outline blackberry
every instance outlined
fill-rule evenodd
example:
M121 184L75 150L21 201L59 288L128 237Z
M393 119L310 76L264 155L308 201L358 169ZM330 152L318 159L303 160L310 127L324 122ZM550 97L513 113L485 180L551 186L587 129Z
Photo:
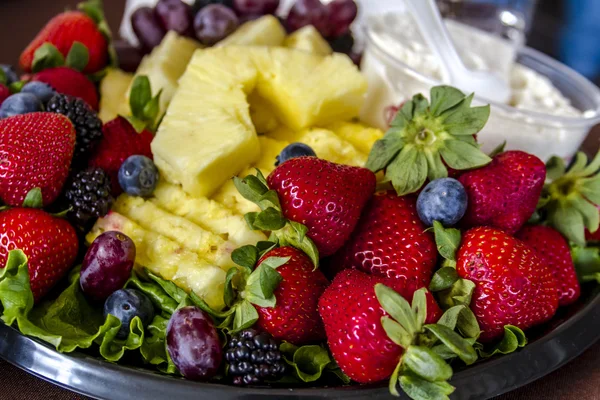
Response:
M114 201L111 191L111 182L107 173L101 169L92 167L77 173L72 179L65 192L65 197L71 209L69 216L79 225L85 225L95 219L106 215L109 211Z
M67 116L73 124L76 131L76 144L73 158L75 163L81 162L85 161L102 137L102 123L96 114L84 100L70 96L61 94L57 94L50 99L46 107L46 111L57 113Z
M232 336L227 345L227 349L225 356L228 366L228 373L233 379L233 385L255 385L269 381L274 381L282 378L286 370L286 364L279 349L279 343L269 334L252 329L246 329Z
M349 32L343 35L329 40L329 43L334 52L349 54L351 53L354 47L355 41L353 35Z

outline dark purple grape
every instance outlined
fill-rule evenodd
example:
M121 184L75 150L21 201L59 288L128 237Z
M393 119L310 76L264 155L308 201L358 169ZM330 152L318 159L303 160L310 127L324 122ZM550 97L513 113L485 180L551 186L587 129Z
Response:
M183 36L193 36L193 14L191 6L185 3L181 0L159 0L154 9L155 17L166 31L172 30Z
M203 8L211 4L220 4L230 8L233 9L233 0L195 0L192 6L193 13L194 15L197 13Z
M354 0L335 0L327 5L329 10L331 30L330 33L330 37L334 38L345 34L349 32L352 22L356 19L358 12L358 7Z
M330 33L329 9L319 0L297 0L287 16L286 24L291 31L295 31L307 25L312 25L325 37L329 37Z
M222 361L222 349L218 334L209 315L198 308L189 306L177 310L172 315L167 327L167 334L166 338L167 350L174 364L185 378L193 380L208 380L217 374Z
M143 50L147 52L151 51L155 47L159 45L166 33L165 29L161 25L156 17L152 8L148 7L142 7L134 11L131 17L132 28L138 39Z
M346 54L350 54L354 47L355 41L353 36L349 31L347 33L329 40L329 43L333 51L336 52Z
M243 16L249 15L253 16L260 15L274 14L279 6L280 0L233 0L233 7L237 14Z
M130 277L135 260L136 254L136 250L134 242L127 236L121 232L113 231L109 231L102 234L95 239L89 248L84 258L81 270L80 280L80 284L83 291L88 297L95 301L104 301L114 292L122 288Z
M235 13L230 9L222 5L214 4L216 5L209 5L202 9L196 16L194 20L194 29L198 40L202 43L209 46L213 45L223 39L236 30L239 25L239 21Z
M119 68L127 72L135 72L137 69L145 53L139 48L133 46L127 42L123 40L114 40L113 43L115 50L117 54L117 58L119 62Z

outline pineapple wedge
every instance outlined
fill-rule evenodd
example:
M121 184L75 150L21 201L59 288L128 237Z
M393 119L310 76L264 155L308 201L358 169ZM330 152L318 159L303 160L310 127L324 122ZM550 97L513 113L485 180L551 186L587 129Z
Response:
M215 45L218 47L229 46L248 46L252 45L261 46L282 46L286 36L286 31L277 18L271 15L267 15L258 19L247 22L238 28L235 32Z
M140 197L133 197L123 194L117 200L114 205L113 210L139 224L143 228L155 232L172 240L189 250L197 253L202 258L220 267L226 271L235 265L231 259L231 253L236 247L233 243L225 241L221 236L205 230L187 219L173 215L163 210L155 204Z
M282 141L293 142L300 142L309 145L315 152L318 157L336 163L363 167L366 163L367 155L360 152L349 142L339 137L330 130L319 128L314 128L297 132L284 127L281 127L276 130L268 133L269 137Z
M173 31L169 31L163 39L159 46L155 47L150 54L144 57L137 70L135 76L146 75L150 81L153 94L154 96L162 89L159 107L159 116L162 116L176 91L179 79L184 72L195 50L201 47L199 43L192 39L185 37L179 35ZM126 91L126 103L128 108L130 90Z
M259 92L253 91L248 97L248 101L250 105L250 115L252 122L255 127L256 131L259 135L275 130L280 124L278 120L275 116L270 104L257 93Z
M187 291L193 291L213 308L220 311L224 306L223 296L226 271L200 258L197 253L189 251L166 237L144 229L129 219L115 212L111 212L103 218L99 219L86 237L89 244L97 237L104 232L112 230L122 232L133 240L136 246L136 261L137 267L145 267L165 279L173 282Z
M119 69L111 68L101 82L99 87L100 91L100 108L98 116L105 123L111 121L119 115L129 115L129 106L126 101L127 92L133 79L133 74L127 73Z
M352 144L355 148L364 154L369 154L374 143L384 137L384 132L376 128L370 127L362 123L356 122L346 122L340 121L327 125L325 128L334 132L336 135Z
M248 95L256 90L262 99L268 101L274 113L282 123L297 130L316 124L324 124L358 115L366 89L366 81L348 57L338 54L326 57L280 48L226 46L197 51L180 81L180 86L172 102L152 144L152 148L158 168L167 181L176 184L181 184L184 190L195 197L210 196L228 179L256 161L259 155L259 145L249 112Z
M253 167L246 170L237 176L242 178L250 174L255 175L257 168L266 176L275 169L276 158L283 148L289 144L288 142L276 140L265 136L260 136L259 139L261 150L261 158L257 161ZM220 188L212 199L224 205L238 214L243 215L249 212L259 211L258 206L244 198L239 192L231 179Z
M333 51L329 44L313 25L307 25L288 36L284 42L284 46L290 48L323 55L328 55L333 53Z
M158 184L154 193L154 197L151 201L166 210L174 214L187 219L200 226L220 236L239 247L250 244L254 244L260 241L266 240L266 236L262 233L257 231L253 231L249 229L243 217L235 214L232 210L217 202L206 198L192 198L178 186L172 185L162 180Z

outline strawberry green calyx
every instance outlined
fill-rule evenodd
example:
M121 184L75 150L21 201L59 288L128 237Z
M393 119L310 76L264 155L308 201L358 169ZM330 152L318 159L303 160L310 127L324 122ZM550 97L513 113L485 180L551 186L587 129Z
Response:
M31 189L27 194L23 202L23 207L36 208L42 208L43 206L42 192L40 188L36 187L36 188Z
M584 153L578 152L571 166L567 168L563 160L558 157L552 157L547 164L547 174L549 182L545 186L538 207L538 212L545 216L546 222L560 232L570 241L580 246L585 246L585 227L592 233L598 229L600 220L597 206L600 202L600 151L590 163Z
M109 62L110 66L117 67L118 65L118 60L116 52L112 42L112 33L104 15L103 0L89 0L78 4L77 8L93 20L108 43Z
M138 133L147 129L153 132L157 129L159 121L159 105L160 97L162 93L162 88L155 97L152 96L152 91L150 82L147 76L143 75L139 75L134 80L132 84L129 98L129 102L132 116L124 116L131 124Z
M446 399L455 390L447 381L452 377L453 371L447 361L458 358L468 365L473 364L477 359L477 354L473 346L479 334L479 329L475 317L468 307L461 306L448 310L441 318L437 324L425 324L427 313L426 291L422 288L414 293L412 305L396 292L382 284L376 284L375 293L381 306L389 315L382 317L381 323L389 338L405 350L390 379L389 388L391 395L399 396L398 383L404 392L413 400L430 399ZM455 329L459 330L464 335L467 331L474 336L461 336Z
M249 175L242 179L235 177L233 178L234 184L242 196L246 199L256 204L260 207L261 211L248 213L245 215L245 219L250 228L254 230L270 231L271 235L270 240L277 243L282 246L292 246L306 253L317 269L319 262L319 254L315 244L311 239L306 236L308 228L302 224L286 219L283 215L281 207L277 193L273 190L269 189L265 178L261 171L257 169L257 176Z
M489 118L490 106L470 107L474 95L466 96L457 89L447 86L439 86L431 89L431 103L420 93L403 105L383 138L375 143L369 156L366 167L375 172L385 170L386 179L391 182L399 196L415 192L421 188L427 179L432 180L449 176L447 166L457 170L464 170L482 167L492 160L480 150L473 136L483 128Z
M32 66L32 71L37 73L43 70L57 67L66 66L81 72L84 70L88 63L89 59L89 52L86 46L80 42L75 41L72 45L66 58L65 58L55 46L49 43L46 43L41 46L35 51Z
M595 282L600 284L600 247L592 246L584 247L580 247L576 245L571 245L571 252L578 277L581 282Z

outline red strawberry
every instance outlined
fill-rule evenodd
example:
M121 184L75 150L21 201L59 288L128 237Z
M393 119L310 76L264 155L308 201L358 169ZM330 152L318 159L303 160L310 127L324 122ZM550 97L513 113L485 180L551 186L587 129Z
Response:
M329 265L336 270L355 268L372 275L390 278L396 283L391 287L410 300L417 289L428 286L437 260L437 251L433 234L428 232L418 216L416 209L416 198L412 196L398 197L394 191L376 193L367 204L351 237L341 249L329 260Z
M498 155L485 167L467 172L460 176L459 180L464 186L467 192L469 200L468 208L462 222L464 227L488 226L500 229L510 234L516 233L526 222L534 212L541 194L546 176L546 169L544 164L538 157L519 151L508 151Z
M277 192L281 204L283 215L288 219L305 225L308 229L307 235L315 244L322 258L333 254L340 248L350 236L359 218L363 208L375 190L376 179L374 173L364 168L336 164L314 157L302 157L289 160L280 165L268 176L267 181L269 187Z
M3 101L11 95L11 93L8 87L3 84L0 83L0 106L3 102Z
M568 243L560 233L552 228L538 225L539 226L525 226L516 236L538 252L540 257L553 273L558 286L559 306L565 306L571 304L579 298L580 294L580 286L576 272Z
M65 274L72 267L78 252L78 241L75 229L64 219L57 218L39 209L27 208L14 208L0 212L0 265L3 269L7 261L9 250L20 249L27 255L31 289L36 302L44 296Z
M108 63L108 43L105 37L98 27L95 21L84 13L79 11L68 11L58 15L51 19L22 53L19 62L22 69L27 72L31 72L35 51L40 47L46 43L52 44L65 58L71 49L72 45L76 42L83 44L88 49L89 57L88 63L84 70L85 73L94 73L102 69Z
M457 271L460 277L474 282L476 286L472 298L471 307L479 323L481 330L480 342L489 342L499 338L503 333L505 325L513 325L522 329L526 329L549 320L556 312L558 305L558 290L552 272L545 262L541 260L533 249L524 243L499 230L485 227L477 227L466 232L458 252L457 263Z
M75 144L75 130L69 119L62 115L51 113L42 112L18 115L0 120L0 198L7 204L13 206L21 206L28 192L35 188L41 188L44 205L52 203L60 193L68 175Z
M80 98L96 111L98 110L98 94L95 86L85 75L80 72L68 67L55 67L57 68L46 69L32 76L32 80L44 82L48 84L52 87L59 93L68 95Z
M270 257L292 257L287 263L276 269L283 278L274 292L276 303L275 307L264 307L256 306L259 316L258 327L279 340L284 340L297 345L325 340L325 332L317 308L319 298L329 283L321 271L315 270L311 260L302 252L290 246L273 249L262 257L258 264L259 265L266 259Z
M402 347L394 343L388 336L382 326L381 321L382 317L388 315L379 303L374 290L375 284L381 283L383 279L367 275L355 270L347 270L339 273L319 300L319 312L324 323L330 349L334 358L344 373L357 382L364 383L378 382L389 377L397 366L403 351Z
M90 166L99 167L109 174L111 179L113 196L119 195L122 191L118 181L118 172L121 165L130 155L143 155L152 159L152 154L150 146L154 134L147 130L138 133L126 119L122 117L118 117L103 126L103 137L89 163Z

